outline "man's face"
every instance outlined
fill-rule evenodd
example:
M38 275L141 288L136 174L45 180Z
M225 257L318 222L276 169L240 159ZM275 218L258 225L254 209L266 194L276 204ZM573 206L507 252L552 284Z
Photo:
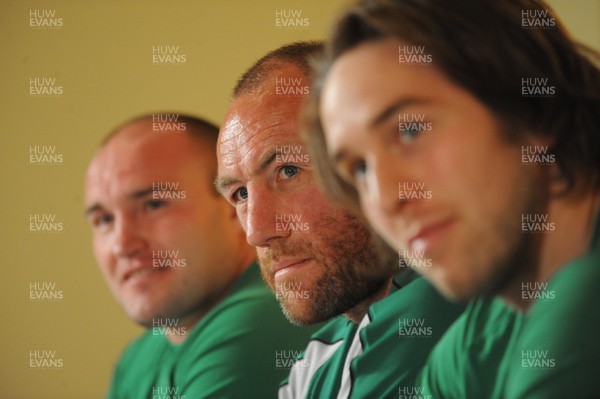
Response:
M227 203L215 194L211 186L211 166L207 163L215 161L212 148L186 136L191 133L171 132L153 133L150 121L142 121L124 128L99 151L92 161L87 172L85 189L87 216L93 230L93 249L97 261L110 289L132 319L146 326L152 326L153 319L198 317L228 285L237 274L236 267L225 254L235 251L233 231L237 222Z
M399 64L399 47L402 43L391 40L363 44L342 55L333 65L324 83L320 111L329 153L340 176L352 184L358 191L363 211L372 226L443 293L450 298L465 298L501 290L525 259L531 259L531 236L521 231L521 215L544 212L548 195L542 181L547 178L542 167L521 163L522 146L542 145L524 137L519 143L509 144L503 137L497 120L486 107L470 94L450 81L432 66Z
M369 233L363 224L354 217L330 204L316 186L307 152L299 136L298 117L302 98L279 96L273 79L254 93L242 95L233 101L226 116L218 144L218 174L217 185L219 190L235 208L249 243L256 247L264 279L277 296L288 319L298 324L313 324L344 313L380 290L392 273L377 264ZM295 67L289 65L273 75L306 81L306 77Z

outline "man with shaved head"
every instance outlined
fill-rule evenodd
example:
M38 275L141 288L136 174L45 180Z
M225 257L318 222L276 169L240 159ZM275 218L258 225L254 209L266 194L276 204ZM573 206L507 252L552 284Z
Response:
M286 369L276 365L276 354L302 348L311 330L291 326L280 313L276 301L261 280L253 249L247 245L234 212L215 191L212 184L216 173L215 146L219 128L203 120L176 114L153 114L134 119L115 130L105 141L92 160L87 171L85 188L86 216L92 228L94 254L111 291L132 320L147 328L146 332L126 349L115 370L109 398L213 398L267 397L275 395L278 381L286 374Z
M311 340L279 390L279 398L373 398L396 397L403 392L412 392L416 378L431 348L462 310L462 306L450 305L426 282L405 267L399 268L398 254L380 245L360 217L331 203L319 189L312 171L311 160L301 139L298 121L302 103L308 91L310 71L308 58L319 51L320 43L300 42L279 48L259 60L244 74L234 90L234 98L227 112L218 143L218 190L235 208L249 243L256 247L264 279L276 294L287 317L294 323L308 325L330 320Z

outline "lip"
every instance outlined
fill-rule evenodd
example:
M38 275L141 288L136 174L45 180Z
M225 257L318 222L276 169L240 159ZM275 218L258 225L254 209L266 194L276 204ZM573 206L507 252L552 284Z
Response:
M149 266L144 266L131 268L123 272L121 279L121 282L125 284L126 283L132 282L150 275L156 272L163 271L164 269L152 267L151 265Z
M416 228L414 233L408 237L408 247L413 251L421 251L428 252L435 244L447 231L454 223L454 218L447 218L432 223L426 224Z
M295 258L293 259L281 259L278 261L273 263L272 268L272 272L275 278L283 275L289 272L298 267L304 266L311 258Z

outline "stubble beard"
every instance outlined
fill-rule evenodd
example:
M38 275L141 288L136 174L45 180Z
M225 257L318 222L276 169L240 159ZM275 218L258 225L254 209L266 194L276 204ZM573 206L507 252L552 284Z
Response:
M259 256L259 261L264 280L275 293L284 314L291 323L298 325L311 325L325 321L348 312L379 294L393 275L395 268L395 261L383 262L373 243L371 234L359 219L345 212L343 219L326 217L319 221L310 232L304 235L296 234L296 239L276 243ZM312 258L318 269L313 278L315 282L309 285L297 279L289 279L277 286L270 272L273 261L284 255L302 258ZM291 293L286 288L299 288L296 292Z

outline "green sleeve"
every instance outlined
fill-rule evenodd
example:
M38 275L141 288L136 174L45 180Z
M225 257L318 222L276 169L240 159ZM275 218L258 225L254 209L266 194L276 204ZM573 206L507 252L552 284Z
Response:
M423 397L442 398L457 398L464 397L464 390L461 389L460 381L464 381L463 372L459 358L464 351L460 337L464 336L464 330L467 317L466 310L446 332L446 333L434 348L420 374L417 385L418 389L422 389Z
M418 277L384 299L372 305L368 313L372 322L360 332L363 353L354 359L352 365L353 384L351 398L378 397L408 398L419 394L421 389L417 385L418 375L435 345L465 310L464 306L453 304L444 299L424 278Z
M278 369L276 365L276 351L300 352L306 345L311 330L293 325L285 319L278 305L268 292L268 296L260 294L246 296L228 302L226 308L220 310L219 314L206 322L201 332L196 336L192 345L186 347L189 353L182 357L176 368L181 374L180 381L176 381L176 386L181 386L186 398L276 398L280 381L289 373L289 368Z
M527 318L525 327L517 348L512 358L512 366L507 388L507 397L539 399L556 398L600 398L600 341L598 337L600 329L600 312L598 308L600 301L600 290L598 286L600 279L600 256L589 255L564 268L555 276L547 287L547 291L554 299L538 300L533 306Z
M120 370L121 366L120 361L115 368L114 368L110 384L110 387L106 397L108 399L121 399L121 397L118 393L118 388L121 384L120 379Z
M421 374L420 380L425 392L436 398L503 398L503 391L510 364L510 356L516 344L522 326L523 316L510 309L500 299L477 299L470 304L465 312L448 331L432 352Z
M128 346L121 356L114 370L110 388L107 397L110 399L121 399L144 398L151 394L151 389L155 382L157 374L157 365L162 363L163 356L166 346L165 340L160 337L154 337L148 331L128 345Z

